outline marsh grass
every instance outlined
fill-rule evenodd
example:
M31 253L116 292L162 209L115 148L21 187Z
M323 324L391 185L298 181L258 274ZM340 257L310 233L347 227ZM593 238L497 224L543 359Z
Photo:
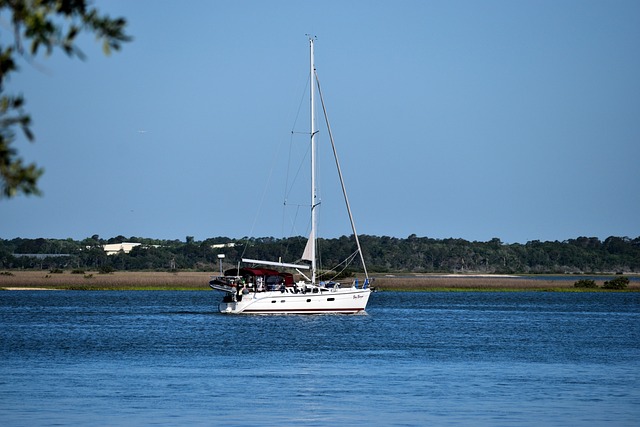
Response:
M210 274L205 272L116 272L108 274L100 274L96 272L88 272L84 275L67 273L51 275L43 271L12 271L13 275L9 276L0 275L0 289L15 288L50 289L73 290L206 290L210 289L208 285Z
M497 276L493 277L461 276L452 277L432 276L417 276L415 277L385 277L377 278L373 285L379 290L408 291L533 291L590 292L596 291L600 289L582 289L573 287L577 278L571 277L566 280L536 279ZM640 284L633 282L627 290L640 290ZM602 287L606 278L596 280L597 286Z

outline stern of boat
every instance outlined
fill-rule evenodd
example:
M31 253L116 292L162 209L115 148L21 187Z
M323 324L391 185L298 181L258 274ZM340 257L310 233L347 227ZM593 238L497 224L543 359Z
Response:
M228 314L237 312L237 302L220 302L218 308L220 313L226 313Z

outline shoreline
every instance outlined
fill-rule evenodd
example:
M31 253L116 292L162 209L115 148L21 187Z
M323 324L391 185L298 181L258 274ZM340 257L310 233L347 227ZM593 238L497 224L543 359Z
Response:
M483 274L448 274L401 274L395 275L387 274L376 277L371 286L380 291L525 291L610 292L601 288L606 280L611 280L616 275L530 275L524 276L499 274L495 275ZM87 272L83 274L74 274L70 272L50 273L43 271L5 271L0 277L0 290L14 291L37 290L204 290L210 291L208 283L214 272L116 272L108 274L99 274L95 272ZM594 279L599 288L582 289L573 287L575 282L585 277ZM624 275L632 279L628 287L624 291L640 291L639 275Z

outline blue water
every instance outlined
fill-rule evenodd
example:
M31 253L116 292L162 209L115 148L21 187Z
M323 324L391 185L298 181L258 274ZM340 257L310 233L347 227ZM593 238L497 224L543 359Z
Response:
M4 426L65 425L370 425L411 426L415 425L556 426L577 425L638 426L640 412L640 293L448 293L444 292L408 293L383 292L372 295L366 316L233 316L217 314L215 307L220 294L213 292L144 292L0 291L0 424Z

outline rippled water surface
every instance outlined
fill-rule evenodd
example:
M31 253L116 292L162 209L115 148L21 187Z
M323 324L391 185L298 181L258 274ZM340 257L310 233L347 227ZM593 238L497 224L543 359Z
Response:
M218 314L215 309L220 295L214 292L136 292L8 291L0 293L0 421L3 426L61 425L484 425L488 426L535 425L638 425L640 410L640 293L613 293L475 292L378 293L372 295L366 316L234 316Z

